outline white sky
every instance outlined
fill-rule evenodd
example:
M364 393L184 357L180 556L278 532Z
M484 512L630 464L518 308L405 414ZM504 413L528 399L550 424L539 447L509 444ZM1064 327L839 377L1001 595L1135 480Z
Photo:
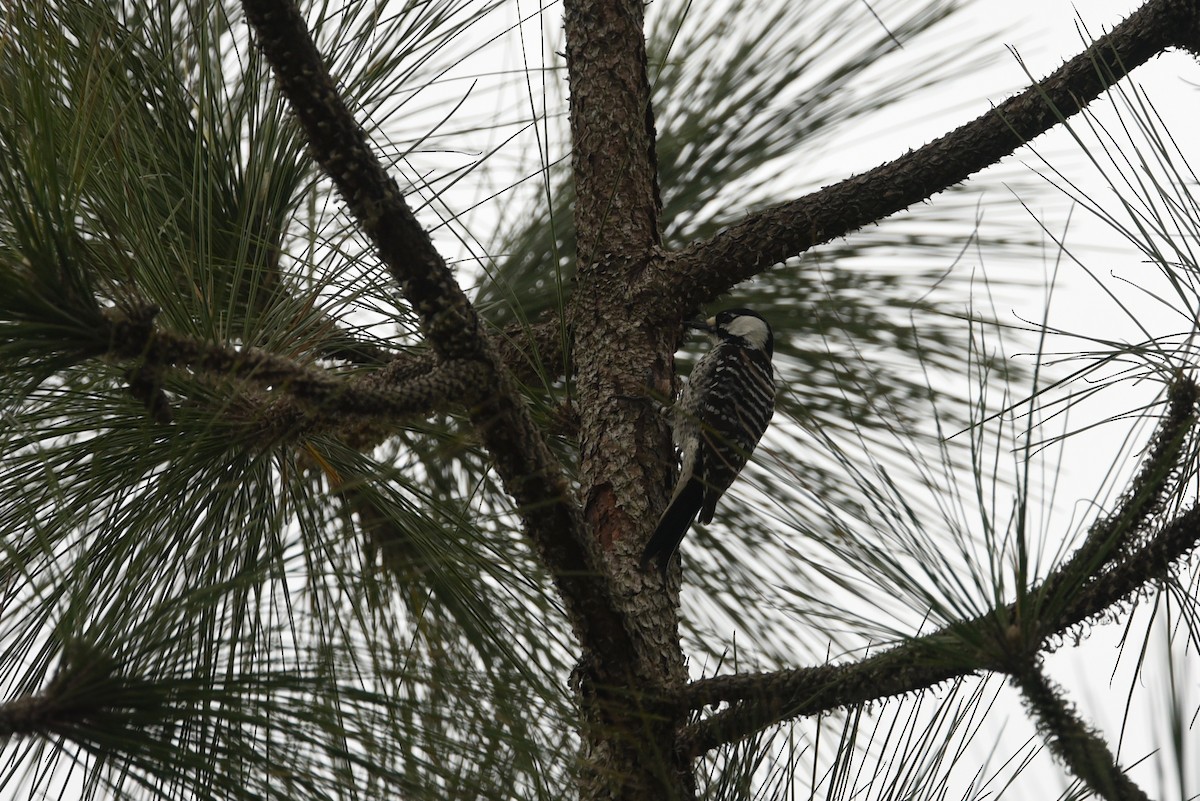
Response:
M1131 674L1141 640L1135 634L1113 678L1109 674L1124 626L1120 623L1095 628L1082 648L1067 647L1050 659L1052 672L1089 720L1118 742L1126 703L1141 711L1131 715L1120 754L1126 767L1165 742L1165 688L1159 684L1161 672L1149 667L1130 695ZM1080 12L1092 33L1112 26L1139 4L1126 1L1096 0L1077 6L1064 0L977 0L970 21L984 30L1007 24L1019 26L996 41L1016 48L1034 74L1041 77L1079 50L1075 19ZM1112 248L1107 254L1089 249L1086 261L1158 333L1183 330L1187 323L1166 313L1134 287L1153 288L1161 282L1153 271L1137 263L1137 256L1110 230L1077 210L1068 235L1069 242L1100 241ZM1195 83L1200 82L1200 71L1192 58L1173 53L1135 71L1134 80L1145 88L1193 164L1200 164L1193 134L1200 119ZM1117 339L1141 340L1141 335L1078 266L1065 266L1052 317L1059 326ZM1072 439L1064 464L1064 478L1050 525L1064 525L1073 514L1087 513L1085 500L1094 496L1117 452L1114 427L1107 427ZM1192 670L1176 677L1183 690L1186 735L1183 745L1189 764L1200 767L1200 736L1190 728L1200 702L1195 651L1188 655ZM1131 773L1153 797L1176 798L1178 793L1177 779L1162 776L1152 756ZM930 109L931 119L917 119L918 137L911 141L891 141L891 148L916 146L983 109L949 119ZM1013 705L1010 722L997 754L1013 753L1032 732L1012 692L1005 699ZM1061 769L1049 766L1021 781L1028 791L1039 787L1029 779L1044 774L1048 782L1039 788L1038 797L1054 798L1062 788ZM1113 412L1134 407L1149 387L1128 387L1106 398ZM1060 132L1040 138L1034 145L1047 152L1069 153L1072 145ZM1022 71L1013 58L1006 57L997 69L1013 86L1022 82ZM1013 310L1029 320L1040 317L1042 298L1033 295L1025 308ZM1049 212L1045 220L1051 227L1065 225L1065 218ZM1191 771L1188 793L1200 793L1195 770ZM1164 637L1152 644L1151 661L1162 653ZM1095 183L1088 189L1105 198L1104 187ZM1000 92L989 97L995 103L1007 96ZM1098 417L1104 412L1097 407L1088 411ZM1033 165L1027 151L1018 156Z

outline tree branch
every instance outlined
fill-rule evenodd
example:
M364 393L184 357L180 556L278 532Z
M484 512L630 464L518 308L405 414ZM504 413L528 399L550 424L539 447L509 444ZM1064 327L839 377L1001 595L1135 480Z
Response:
M1043 583L1041 589L1044 598L1049 601L1059 596L1070 598L1078 587L1097 578L1111 564L1130 549L1161 509L1169 489L1176 484L1181 454L1196 421L1196 405L1200 397L1200 389L1190 377L1179 375L1169 389L1165 416L1156 430L1147 455L1139 471L1118 503L1116 511L1095 522L1090 528L1086 539L1066 563Z
M55 729L63 719L85 719L93 710L86 707L73 707L65 710L57 699L45 693L27 695L0 704L0 735L5 738L44 734Z
M916 204L970 177L1084 108L1115 82L1157 54L1176 46L1200 53L1200 11L1195 0L1151 0L1116 27L1042 81L954 131L895 160L801 198L757 212L708 239L669 255L659 270L647 271L635 289L663 321L676 320L737 284L782 261Z
M565 364L562 343L562 322L558 319L551 319L527 326L514 325L504 328L495 339L496 348L500 359L516 379L526 383L542 379L554 379L563 375ZM406 352L394 355L375 375L378 381L385 385L427 372L439 362L434 354Z
M471 398L484 372L478 361L460 360L436 364L401 383L379 384L372 374L346 379L255 348L238 349L205 342L154 327L151 320L132 318L110 310L103 316L108 324L109 356L138 361L136 372L158 374L161 368L185 366L221 379L240 379L311 408L306 420L292 420L303 429L322 421L336 422L345 416L366 416L374 419L391 420L432 412Z
M257 36L257 43L272 66L278 83L307 135L313 156L333 182L364 232L371 238L380 257L418 313L431 344L442 358L481 358L486 344L476 314L445 262L403 198L400 189L375 156L366 134L347 108L312 39L297 5L289 0L243 0L246 15Z
M63 663L42 691L23 695L13 700L0 704L0 737L45 735L51 732L69 734L78 727L87 725L116 707L130 708L132 700L137 699L148 707L154 706L157 700L150 693L143 693L140 700L136 691L128 694L122 693L123 688L137 683L118 674L116 661L96 648L75 644L67 649Z
M306 133L315 159L329 175L364 232L371 238L380 256L419 315L430 344L442 359L478 359L486 371L469 414L510 495L514 498L533 545L554 576L574 626L587 646L602 650L630 646L622 615L616 608L564 476L564 472L534 424L509 374L505 371L475 311L375 154L365 133L348 110L322 60L296 4L290 0L242 0L247 17L283 91Z
M714 678L690 683L677 700L691 710L728 701L735 706L693 725L681 738L681 746L692 759L719 745L746 737L766 727L790 719L925 689L950 679L982 671L1008 672L1015 656L1048 649L1048 641L1061 636L1167 574L1171 565L1200 545L1200 507L1192 507L1168 523L1147 542L1048 614L1042 609L1006 604L968 621L962 621L855 663ZM1060 581L1061 567L1041 585L1030 589L1027 598L1044 598L1043 587Z
M1028 660L1027 664L1012 674L1012 681L1020 690L1041 732L1055 755L1094 792L1110 801L1149 801L1148 796L1128 776L1120 767L1101 735L1084 722L1063 695L1060 689L1054 686L1036 660Z
M727 702L734 706L688 727L679 738L679 747L692 760L717 747L745 738L767 727L795 718L929 688L946 681L995 665L971 648L965 648L958 631L948 627L855 663L804 668L765 673L722 676L690 683L681 693L680 702L692 709ZM986 621L978 619L961 627L965 631Z

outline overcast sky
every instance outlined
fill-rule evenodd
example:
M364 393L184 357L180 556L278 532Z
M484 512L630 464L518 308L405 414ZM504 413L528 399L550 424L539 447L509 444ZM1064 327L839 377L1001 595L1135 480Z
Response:
M1143 714L1131 714L1120 753L1125 766L1164 744L1166 711L1160 673L1150 668L1130 693L1132 671L1140 643L1135 634L1115 677L1107 676L1124 627L1119 623L1096 628L1082 648L1066 648L1049 662L1056 679L1068 687L1084 714L1118 743L1127 702ZM1079 14L1093 33L1112 27L1139 4L1123 0L1094 0L1078 5L1062 0L978 0L970 22L984 30L998 26L1011 27L996 42L1015 47L1035 75L1042 77L1080 49L1076 23ZM1159 282L1154 271L1138 263L1138 258L1110 229L1076 210L1067 241L1105 244L1108 252L1093 247L1086 252L1085 265L1134 308L1153 333L1186 330L1187 324L1139 291ZM1055 298L1052 319L1065 328L1128 340L1141 339L1140 333L1081 267L1066 264L1059 295ZM1195 60L1180 53L1158 58L1135 72L1132 79L1143 86L1175 135L1192 133L1200 119L1197 91L1200 75ZM1103 482L1124 429L1109 426L1072 439L1053 519L1062 522L1089 511L1087 501ZM1012 753L1032 730L1016 708L1000 753ZM1131 386L1116 390L1107 400L1113 412L1131 408L1150 387ZM1188 714L1194 715L1200 703L1196 670L1178 676ZM1079 152L1060 131L1034 142L1037 149L1065 155ZM1154 776L1160 771L1153 756L1132 773L1154 797L1160 791ZM1013 57L1005 57L992 73L1018 84L1022 71ZM1189 721L1184 747L1191 765L1200 765L1200 742ZM1179 142L1193 165L1200 164L1194 136L1182 136ZM918 123L930 137L942 133L941 119ZM1037 315L1039 299L1034 295L1025 308L1012 311L1026 317ZM1062 212L1046 211L1045 223L1066 225ZM1150 660L1164 649L1165 637L1151 644ZM1043 798L1056 796L1062 778L1055 778ZM1086 188L1104 198L1105 186L1095 181ZM1037 161L1025 150L1017 156L1033 166ZM1089 170L1081 168L1072 173L1086 182ZM1190 793L1200 792L1193 770ZM1084 412L1099 418L1104 412L1094 407ZM994 103L1006 97L1000 92L989 96ZM1194 649L1186 661L1194 664L1198 658ZM1157 797L1176 797L1170 791ZM1096 665L1106 672L1097 676Z

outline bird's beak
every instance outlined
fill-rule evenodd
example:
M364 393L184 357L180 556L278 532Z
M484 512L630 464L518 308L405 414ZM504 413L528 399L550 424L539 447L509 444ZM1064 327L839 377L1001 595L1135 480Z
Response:
M685 327L696 330L702 330L708 332L713 332L716 322L716 317L711 317L706 320L691 320L683 322Z

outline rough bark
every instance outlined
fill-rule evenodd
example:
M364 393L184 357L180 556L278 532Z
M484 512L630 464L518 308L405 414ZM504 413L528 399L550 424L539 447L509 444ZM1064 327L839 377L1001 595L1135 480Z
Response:
M1027 665L1011 674L1013 682L1020 690L1052 752L1097 795L1111 801L1149 801L1149 797L1122 769L1101 734L1084 722L1072 705L1067 701L1061 689L1053 684L1038 661L1030 660Z
M583 798L689 798L696 791L690 763L679 758L672 745L680 721L665 705L644 705L637 694L682 684L686 675L678 640L678 592L665 592L657 577L639 573L634 556L649 535L655 511L664 503L670 479L672 445L657 403L671 398L676 326L646 325L629 301L628 287L661 256L654 130L647 71L641 0L574 0L564 5L575 189L578 278L570 312L580 425L581 500L588 533L605 553L616 599L627 618L633 647L627 652L585 653L576 680L584 721Z

